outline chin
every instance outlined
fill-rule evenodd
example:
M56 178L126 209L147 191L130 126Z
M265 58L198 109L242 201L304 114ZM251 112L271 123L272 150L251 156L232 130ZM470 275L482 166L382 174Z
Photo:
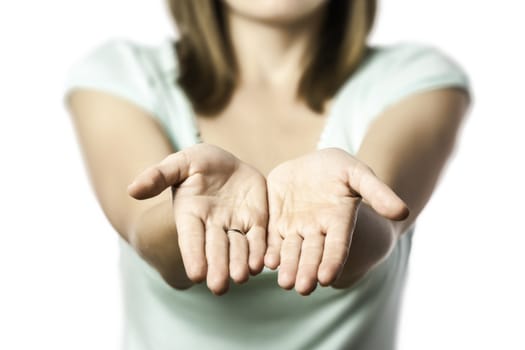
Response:
M227 9L236 15L244 17L252 20L274 24L278 24L285 25L307 19L320 11L329 0L222 0Z

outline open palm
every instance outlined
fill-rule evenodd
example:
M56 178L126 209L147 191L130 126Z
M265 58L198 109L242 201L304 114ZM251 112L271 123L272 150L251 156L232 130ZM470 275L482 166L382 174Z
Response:
M360 201L364 198L379 214L391 219L404 219L408 214L408 209L402 200L387 186L380 181L367 166L342 150L334 148L327 148L281 164L268 175L267 186L269 206L268 249L265 258L266 265L272 269L280 265L278 280L279 285L287 290L294 287L300 294L309 294L315 288L318 282L326 286L334 282L346 261Z
M131 191L133 196L140 199L149 198L157 195L171 185L173 192L173 205L174 217L177 229L179 247L188 277L194 282L200 282L206 278L208 286L213 293L222 294L227 290L230 276L237 284L247 280L250 272L254 275L263 269L263 259L266 247L267 204L265 179L256 169L242 162L231 154L215 146L204 144L198 144L183 151L172 154L158 164L148 169L138 176ZM240 232L227 230L232 228Z

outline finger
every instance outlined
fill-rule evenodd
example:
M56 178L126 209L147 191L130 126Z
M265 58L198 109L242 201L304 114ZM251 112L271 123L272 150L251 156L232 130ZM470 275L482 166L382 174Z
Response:
M348 256L349 249L351 241L351 232L352 228L349 222L354 222L353 218L350 220L334 220L328 228L325 239L324 245L324 249L320 266L318 272L318 279L320 284L324 286L330 285L335 281L344 265ZM355 217L355 213L351 215Z
M303 295L309 295L316 287L318 279L318 271L321 261L323 253L325 237L320 232L313 234L305 234L301 249L299 264L295 286L297 292Z
M290 289L294 287L298 268L298 264L301 251L302 239L298 234L292 233L294 234L288 234L283 241L280 260L280 265L278 277L278 284L285 289Z
M372 170L362 163L358 162L348 173L348 183L351 189L356 192L379 214L391 220L403 220L407 218L409 214L409 209L402 199L399 198L393 190L376 177Z
M206 231L206 240L205 249L208 266L207 275L207 283L208 287L214 294L221 295L227 291L229 282L229 243L228 236L222 227L209 225Z
M249 250L248 246L248 242L246 238L243 234L233 231L228 231L227 233L229 240L229 269L230 277L237 283L242 283L248 280L249 276L248 259L248 254Z
M263 269L264 265L264 258L266 250L266 228L259 226L253 226L246 235L246 237L249 247L249 268L252 275L258 274Z
M159 163L148 168L138 175L128 187L128 191L129 195L137 199L145 199L153 197L159 194L167 188L181 182L189 176L190 163L184 151L171 154Z
M269 176L267 182L268 214L269 212L268 221L267 248L264 260L266 266L271 269L276 269L280 264L281 245L283 240L281 235L280 228L278 224L283 206L282 199L279 194L280 192L275 189Z
M268 227L267 244L268 245L264 259L264 263L267 267L271 269L275 269L279 266L280 262L280 258L282 242L283 241L281 236L277 229L275 222L270 219L270 222Z
M178 215L176 218L176 225L178 237L178 242L181 255L188 278L192 281L196 283L202 282L205 279L207 271L207 265L205 253L205 236L204 225L199 218L189 215Z

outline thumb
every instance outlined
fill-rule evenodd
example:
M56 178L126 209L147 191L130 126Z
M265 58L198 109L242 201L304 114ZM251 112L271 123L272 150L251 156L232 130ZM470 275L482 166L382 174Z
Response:
M145 199L153 197L159 194L169 187L183 182L189 175L190 162L183 150L170 155L159 163L146 169L138 175L128 187L127 190L129 195L137 199Z
M406 219L409 215L409 209L405 202L389 187L378 178L368 166L360 162L356 162L348 171L348 184L352 192L357 192L362 198L364 202L375 210L380 215L388 219L400 221Z

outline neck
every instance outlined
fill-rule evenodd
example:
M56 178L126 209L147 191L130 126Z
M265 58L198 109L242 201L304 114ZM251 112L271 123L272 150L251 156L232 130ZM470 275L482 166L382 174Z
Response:
M297 85L306 65L311 44L316 38L322 22L324 11L319 11L314 15L293 24L285 24L265 23L238 15L231 11L226 11L228 29L239 70L239 84L244 85L275 87L288 87L292 84Z

